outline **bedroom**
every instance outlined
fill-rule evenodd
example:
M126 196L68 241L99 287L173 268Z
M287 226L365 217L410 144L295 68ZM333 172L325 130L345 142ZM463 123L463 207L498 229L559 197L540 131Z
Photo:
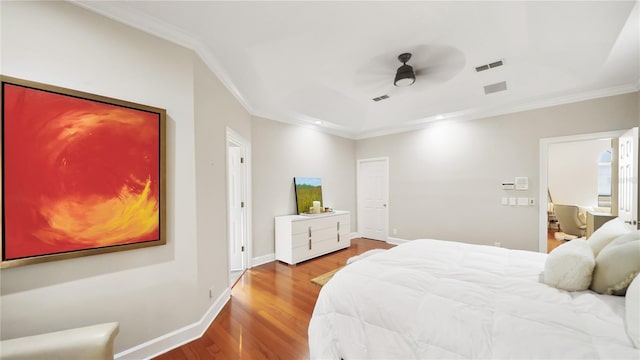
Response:
M538 207L511 208L499 205L504 192L498 184L516 176L529 176L530 189L525 196L537 198L539 139L551 137L626 129L640 125L640 97L636 78L635 87L615 95L488 117L474 121L429 124L420 130L356 140L264 118L246 110L200 56L186 46L174 44L70 3L2 3L2 74L157 106L169 109L168 134L168 174L170 208L169 243L165 246L2 270L1 325L3 339L118 319L122 330L115 343L119 354L171 333L176 344L199 333L229 297L227 258L224 162L225 128L229 127L252 143L252 263L257 264L273 260L273 216L291 213L293 206L291 183L292 176L321 174L326 188L326 204L356 213L356 159L389 156L391 177L391 205L399 211L389 212L389 229L397 229L396 239L431 237L493 245L497 237L504 247L538 251ZM301 159L296 150L310 145L324 149ZM168 344L160 342L146 346L147 355ZM423 229L428 220L428 233Z

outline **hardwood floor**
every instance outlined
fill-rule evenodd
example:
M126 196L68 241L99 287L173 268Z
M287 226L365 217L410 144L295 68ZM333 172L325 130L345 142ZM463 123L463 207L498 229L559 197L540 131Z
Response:
M555 232L559 231L560 230L552 229L548 229L547 246L547 252L549 253L554 249L560 245L565 243L567 241L557 240L555 237Z
M247 270L232 289L232 297L202 337L157 357L158 360L181 359L305 359L309 358L307 335L307 329L320 287L312 283L311 279L345 264L347 259L371 249L382 248L386 249L394 246L383 242L359 238L352 240L350 247L294 266L290 266L276 261Z

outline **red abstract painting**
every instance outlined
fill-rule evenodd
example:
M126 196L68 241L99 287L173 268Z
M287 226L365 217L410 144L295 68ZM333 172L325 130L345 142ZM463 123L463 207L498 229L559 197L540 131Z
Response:
M159 113L132 108L11 83L2 82L3 146L3 261L83 250L160 240L161 122Z

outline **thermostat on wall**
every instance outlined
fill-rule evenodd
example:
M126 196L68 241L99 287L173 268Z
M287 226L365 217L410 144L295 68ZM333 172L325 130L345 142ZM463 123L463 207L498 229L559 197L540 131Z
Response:
M515 189L518 190L528 190L528 177L516 177L515 180Z

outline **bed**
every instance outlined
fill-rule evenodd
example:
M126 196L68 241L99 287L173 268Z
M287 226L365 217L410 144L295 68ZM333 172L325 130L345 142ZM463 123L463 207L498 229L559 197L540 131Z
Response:
M541 280L547 254L436 240L415 240L354 262L341 270L321 289L309 327L309 344L311 359L370 359L485 358L502 359L525 358L548 359L572 358L640 359L640 350L635 348L625 329L625 296L598 295L591 291L568 292L544 284Z

